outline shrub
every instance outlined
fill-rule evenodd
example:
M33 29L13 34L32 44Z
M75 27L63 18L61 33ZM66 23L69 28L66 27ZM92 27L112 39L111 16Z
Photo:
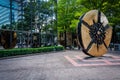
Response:
M14 56L19 55L31 54L35 53L48 52L55 51L59 51L64 50L64 47L62 46L49 46L51 47L47 47L33 48L18 48L12 49L0 50L0 57Z

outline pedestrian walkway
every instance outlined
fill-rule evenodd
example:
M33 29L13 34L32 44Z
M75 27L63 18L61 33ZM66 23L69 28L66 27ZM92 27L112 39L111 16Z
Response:
M120 57L116 56L108 55L110 56L106 55L108 56L96 57L98 58L94 57L87 57L83 58L79 56L81 55L75 55L71 57L67 56L63 56L72 64L74 65L72 66L105 66L106 64L106 66L110 65L108 66L113 65L120 65Z
M86 55L81 51L77 50L67 50L65 51L57 52L53 52L42 54L36 54L24 56L20 56L15 58L1 59L0 62L0 80L120 80L120 75L119 77L120 69L120 55L116 55L109 53L106 54L102 57L100 57L92 58Z

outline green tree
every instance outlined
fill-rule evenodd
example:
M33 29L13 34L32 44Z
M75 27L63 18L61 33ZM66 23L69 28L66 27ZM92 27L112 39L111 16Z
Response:
M120 10L119 11L120 7L120 0L81 0L81 5L82 5L88 9L89 10L93 9L97 9L101 11L107 16L109 23L113 28L113 31L112 42L118 41L114 39L116 39L116 33L119 32L120 32L120 29L115 26L120 25L120 14L119 16Z
M83 7L80 3L81 3L81 0L59 0L58 3L58 12L57 10L58 14L58 31L60 36L60 33L64 34L64 43L66 47L67 45L67 40L66 37L67 39L66 33L75 33L76 31L76 27L79 20L79 18L85 11L86 13L87 8Z
M79 17L89 10L90 9L86 8L83 4L82 6L82 0L59 0L58 3L58 30L61 32L65 32L66 31L71 32L75 32L76 27L79 20Z
M96 9L100 10L101 11L107 16L109 21L111 25L120 25L119 21L120 23L120 14L119 16L120 10L119 11L120 5L120 0L81 0L81 5L82 5L89 10Z
M47 23L48 17L49 19L52 15L53 17L52 5L53 7L52 3L53 4L52 2L53 0L46 1L42 0L38 0L34 1L32 0L28 2L27 3L24 8L24 10L23 17L24 17L22 21L21 19L21 21L16 24L18 24L17 28L20 30L30 30L32 25L32 29L36 28L33 26L36 24L38 24L38 26L42 26L46 21ZM36 20L37 18L37 22Z
M60 32L65 33L65 42L66 40L66 32L74 32L75 34L76 30L76 27L79 20L79 17L90 10L96 9L102 11L107 17L111 26L120 25L120 14L119 16L120 10L119 11L120 5L120 1L118 0L59 0L58 3L58 28L59 34ZM115 30L118 31L118 30L119 29Z

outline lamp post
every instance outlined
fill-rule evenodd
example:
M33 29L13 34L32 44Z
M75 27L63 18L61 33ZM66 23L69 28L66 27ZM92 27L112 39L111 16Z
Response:
M46 46L46 32L44 30L43 35L43 39L42 37L43 45L44 46Z
M50 42L52 46L54 42L53 39L53 31L52 33L53 29L51 27L48 29L50 33Z
M39 26L39 47L41 47L41 26Z

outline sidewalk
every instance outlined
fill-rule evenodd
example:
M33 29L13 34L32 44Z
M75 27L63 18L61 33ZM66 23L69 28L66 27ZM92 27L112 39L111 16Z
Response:
M46 54L29 55L22 57L6 59L0 60L0 80L120 80L120 57L118 54L120 52L112 51L111 51L103 56L104 57L91 58L83 53L82 51L78 50L64 50L66 51L58 52L54 52ZM117 54L118 56L114 56Z

